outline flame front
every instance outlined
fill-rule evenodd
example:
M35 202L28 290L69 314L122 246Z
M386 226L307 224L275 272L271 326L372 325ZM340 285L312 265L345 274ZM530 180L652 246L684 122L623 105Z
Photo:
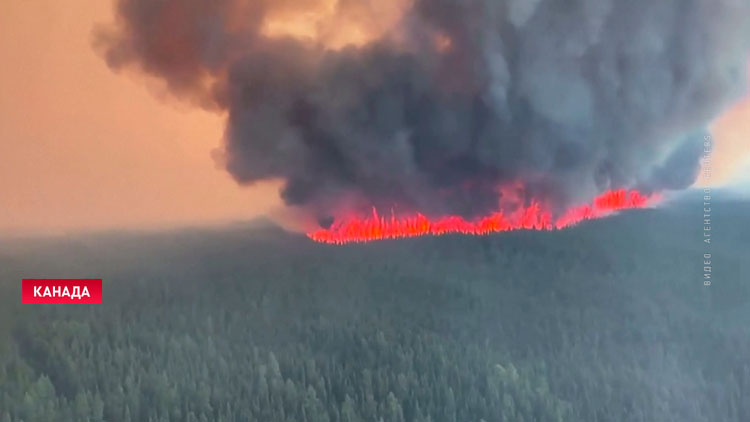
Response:
M572 208L557 218L553 218L552 213L537 202L508 214L499 211L479 219L470 221L458 216L447 216L433 220L421 214L405 217L381 217L373 207L371 217L361 218L348 218L334 223L330 228L308 233L308 237L317 242L333 244L343 244L357 242L368 242L378 240L455 233L471 235L481 235L514 230L554 230L566 228L585 220L600 218L621 210L645 207L659 200L659 194L646 195L634 190L621 189L608 191L595 198L592 203Z

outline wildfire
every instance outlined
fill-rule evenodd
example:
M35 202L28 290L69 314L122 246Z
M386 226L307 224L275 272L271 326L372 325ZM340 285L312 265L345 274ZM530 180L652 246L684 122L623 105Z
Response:
M373 207L371 217L359 218L350 218L335 222L329 229L323 229L307 234L311 239L318 242L334 244L341 244L399 238L456 233L472 235L481 235L514 230L556 230L571 226L585 220L600 218L621 210L646 207L660 198L658 194L646 195L634 190L621 189L608 191L595 198L592 203L572 208L557 218L553 218L551 212L536 202L506 215L501 210L476 220L468 221L458 216L448 216L432 220L421 214L405 217L392 216L388 218L379 215Z

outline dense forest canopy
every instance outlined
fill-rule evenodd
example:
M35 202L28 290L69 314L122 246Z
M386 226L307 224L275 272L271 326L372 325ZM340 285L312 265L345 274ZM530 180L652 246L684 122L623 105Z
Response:
M444 236L338 247L318 244L271 226L166 232L105 234L51 239L13 239L0 245L0 422L133 422L200 421L319 422L672 421L750 421L750 270L750 227L746 223L750 204L728 202L714 205L713 286L702 286L702 208L693 205L631 212L557 232L516 232L486 237ZM85 277L104 278L103 305L19 305L21 277Z

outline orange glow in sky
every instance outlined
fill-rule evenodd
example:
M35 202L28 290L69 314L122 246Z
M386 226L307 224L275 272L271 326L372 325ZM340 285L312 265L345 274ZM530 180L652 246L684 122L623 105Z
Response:
M355 2L342 3L337 0L315 0L302 2L291 2L289 7L278 6L270 10L263 23L261 31L265 36L272 37L286 36L317 42L330 49L339 49L350 45L360 46L381 37L394 27L405 10L408 4L406 0L381 0L369 3L366 8Z
M221 146L223 116L158 98L158 90L143 87L143 76L114 74L92 48L92 30L96 24L112 22L112 3L100 0L80 0L72 2L40 0L4 2L0 20L0 203L0 232L54 232L86 229L163 227L247 219L279 209L278 184L273 182L241 188L212 160L212 150ZM263 25L268 36L310 37L331 48L360 44L387 32L401 14L405 1L372 2L373 10L350 10L332 14L332 0L316 0L304 11L287 11L280 7ZM747 142L750 131L750 100L746 100L717 120L713 128L716 140L713 185L730 181L734 169L748 156Z
M746 98L718 118L712 126L711 130L714 141L714 148L711 158L711 177L702 177L697 184L701 186L718 186L731 183L739 177L748 177L741 173L750 163L750 98Z
M250 219L279 205L276 183L252 187L239 187L224 170L216 167L210 152L221 145L223 116L158 99L154 91L144 87L142 77L114 74L92 48L92 31L95 25L112 21L112 6L109 1L83 0L68 3L49 0L5 2L0 17L0 116L0 232L54 232L84 229L160 227Z

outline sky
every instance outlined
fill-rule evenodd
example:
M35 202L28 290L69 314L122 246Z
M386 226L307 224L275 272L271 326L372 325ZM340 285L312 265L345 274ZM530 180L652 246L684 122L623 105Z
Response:
M240 186L212 160L212 151L221 145L223 116L181 105L161 95L155 83L145 83L141 75L113 73L92 47L92 32L95 25L112 21L112 3L100 0L77 0L73 2L46 0L5 0L0 20L0 188L0 233L40 233L108 229L160 228L244 220L278 212L282 204L278 197L278 181L251 186ZM710 180L699 181L699 185L721 185L746 178L750 182L747 141L750 136L750 99L745 99L716 120L712 126L716 146Z
M714 145L710 177L699 179L696 185L705 186L742 185L746 190L750 185L750 98L745 98L714 121L711 129Z
M279 205L276 185L272 183L253 187L240 187L212 160L211 151L221 145L224 117L160 99L156 89L149 89L137 75L114 74L92 48L92 30L96 24L111 22L111 3L99 0L77 0L73 2L7 0L0 15L0 195L0 231L68 231L82 229L132 228L174 226L250 219Z

